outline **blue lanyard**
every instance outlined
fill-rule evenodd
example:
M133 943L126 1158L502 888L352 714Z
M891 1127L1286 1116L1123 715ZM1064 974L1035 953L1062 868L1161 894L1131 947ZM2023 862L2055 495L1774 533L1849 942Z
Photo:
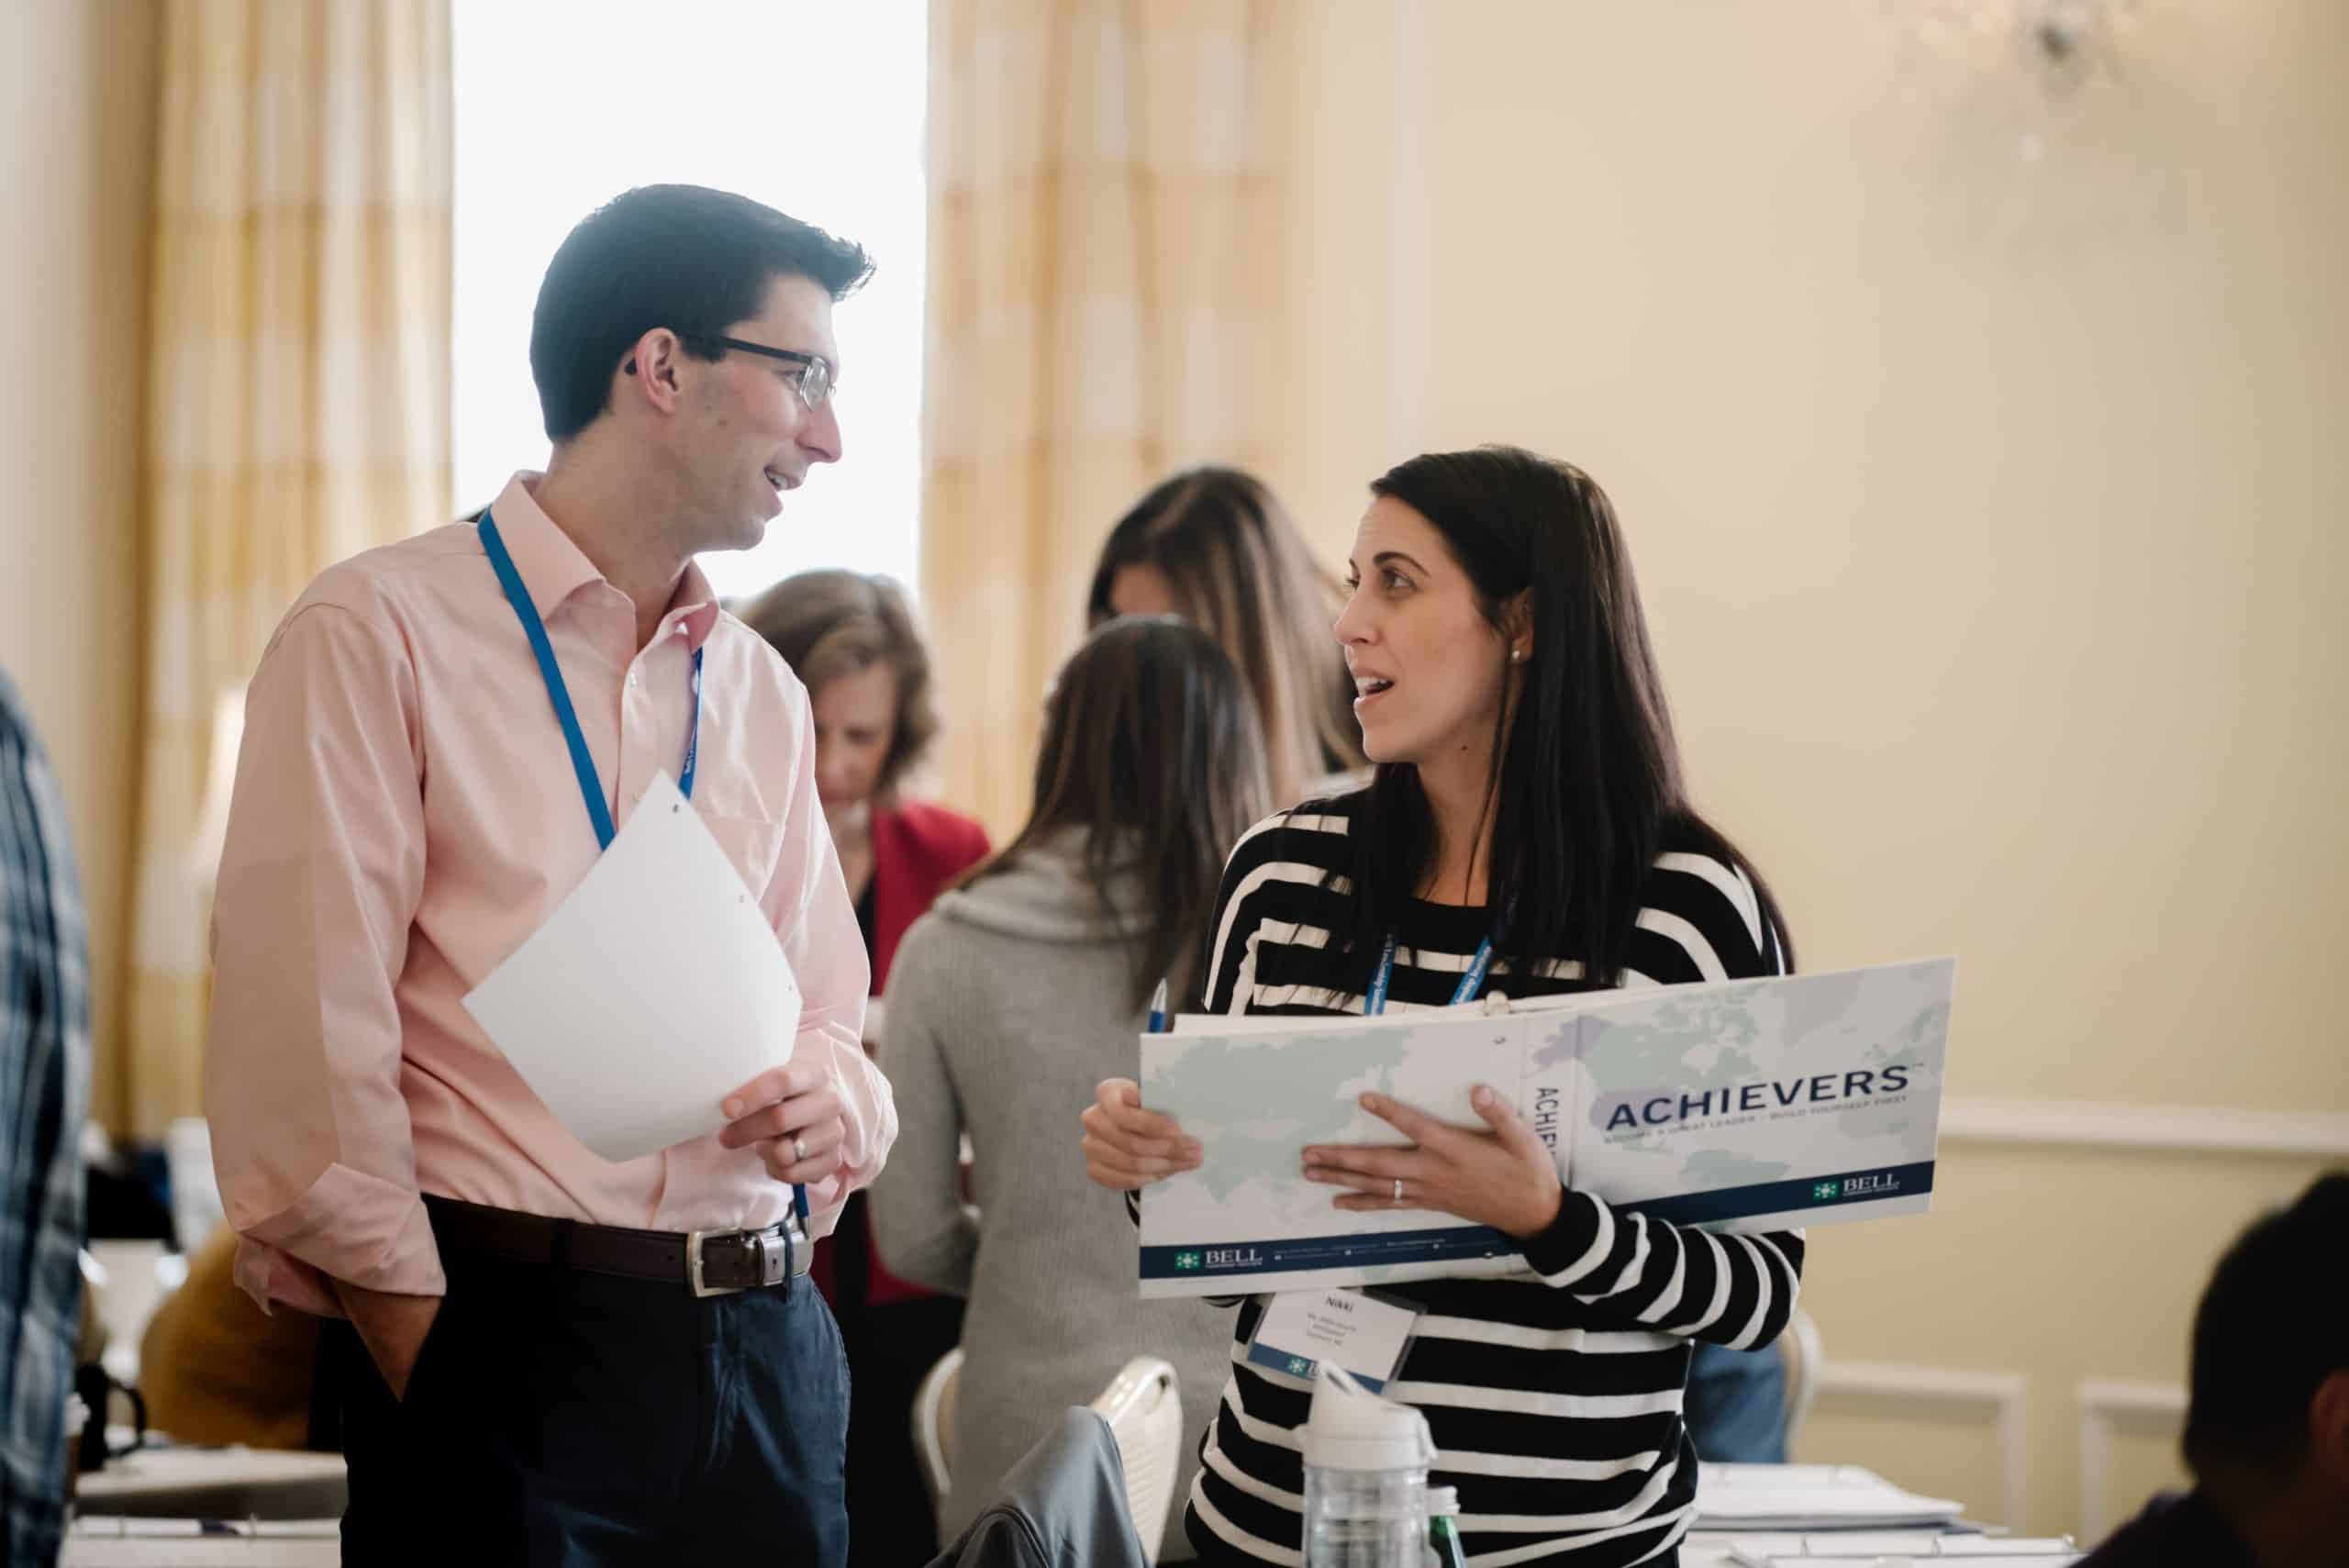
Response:
M484 512L477 529L490 561L530 643L561 727L600 848L608 848L617 832L595 764L542 620L487 509ZM695 650L690 684L694 701L679 785L681 794L690 800L696 774L698 727L701 711L703 650Z
M607 849L617 834L596 768L545 628L488 509L484 509L477 528L484 550L532 648L564 737L600 848ZM690 800L697 770L697 740L702 701L703 649L695 650L690 684L694 701L679 784L681 794ZM804 1226L809 1212L804 1186L793 1185L793 1208Z
M1489 935L1481 940L1469 966L1460 980L1451 999L1452 1006L1473 1001L1484 980L1492 958L1493 941ZM1364 1001L1365 1016L1379 1016L1385 1012L1397 945L1392 933L1386 938L1379 964L1370 991Z

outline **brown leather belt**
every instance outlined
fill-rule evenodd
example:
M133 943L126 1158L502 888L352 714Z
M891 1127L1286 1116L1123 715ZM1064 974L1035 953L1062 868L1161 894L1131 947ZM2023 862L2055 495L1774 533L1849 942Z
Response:
M807 1273L814 1249L794 1219L755 1231L670 1232L601 1226L498 1209L426 1194L425 1202L440 1244L518 1261L685 1285L698 1298L774 1286Z

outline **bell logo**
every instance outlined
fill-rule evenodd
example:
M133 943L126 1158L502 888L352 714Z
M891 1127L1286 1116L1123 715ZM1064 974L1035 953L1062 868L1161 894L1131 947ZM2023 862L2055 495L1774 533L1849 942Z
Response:
M1175 1259L1175 1266L1180 1270L1197 1270L1201 1265L1201 1257L1197 1251L1186 1251L1178 1254Z
M1293 1375L1304 1376L1309 1373L1312 1369L1313 1363L1305 1358L1293 1356L1289 1360L1287 1371Z
M1881 1171L1865 1174L1843 1177L1836 1181L1817 1182L1811 1189L1812 1197L1818 1201L1865 1199L1883 1196L1901 1191L1899 1177L1892 1171Z

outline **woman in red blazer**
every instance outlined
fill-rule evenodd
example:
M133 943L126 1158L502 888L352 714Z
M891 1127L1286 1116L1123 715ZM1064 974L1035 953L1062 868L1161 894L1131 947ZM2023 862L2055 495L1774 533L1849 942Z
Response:
M743 618L779 652L809 691L816 731L818 789L870 956L873 996L866 1027L867 1049L877 1039L889 967L901 938L944 888L989 852L981 825L943 807L899 799L896 784L925 751L939 727L930 693L929 659L900 589L885 578L820 570L785 578L743 609ZM812 1273L840 1322L852 1378L847 1475L852 1565L924 1562L938 1551L930 1509L906 1502L923 1494L910 1432L910 1411L920 1377L960 1340L963 1304L889 1275L872 1246L863 1193L852 1196L828 1245L817 1249Z

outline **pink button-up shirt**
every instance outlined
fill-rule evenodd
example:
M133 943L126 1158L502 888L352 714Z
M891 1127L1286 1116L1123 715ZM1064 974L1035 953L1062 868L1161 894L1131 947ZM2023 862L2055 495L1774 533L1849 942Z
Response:
M323 573L280 626L253 678L213 923L216 977L204 1088L227 1217L242 1236L237 1277L257 1299L339 1313L326 1275L375 1290L436 1296L446 1284L419 1193L602 1224L673 1230L765 1227L785 1218L791 1197L751 1150L721 1150L714 1134L625 1164L604 1162L567 1133L462 1007L461 999L519 945L573 889L600 851L540 668L473 527L460 523L362 555ZM889 1086L859 1045L868 963L816 793L811 706L800 683L759 637L719 607L698 569L688 569L651 643L638 650L634 607L535 503L530 475L518 475L493 506L499 529L546 625L616 821L622 822L656 773L680 773L691 711L690 659L704 650L704 697L694 806L756 893L799 982L805 1004L793 1054L827 1064L845 1110L844 1174L808 1190L813 1234L828 1235L849 1192L871 1183L897 1129ZM655 1055L693 1051L691 1038L642 1040Z

